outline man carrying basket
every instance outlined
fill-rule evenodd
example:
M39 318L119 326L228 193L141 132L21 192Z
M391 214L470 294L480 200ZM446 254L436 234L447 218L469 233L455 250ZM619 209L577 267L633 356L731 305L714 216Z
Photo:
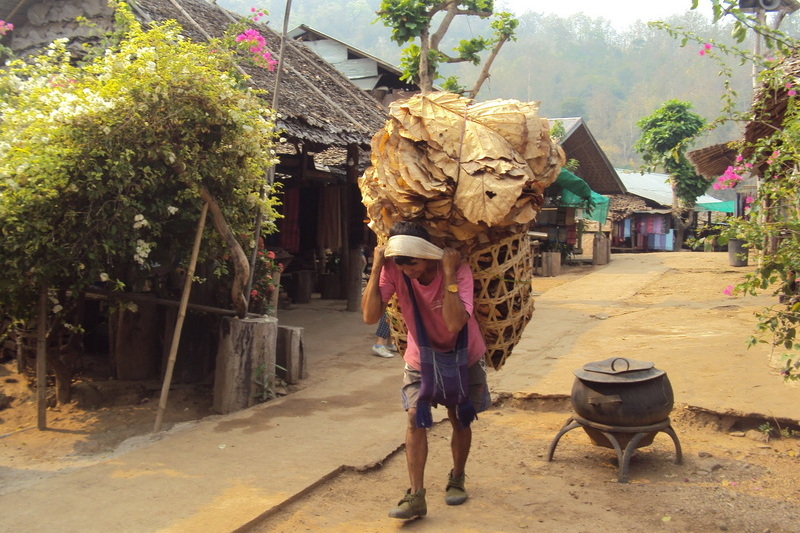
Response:
M426 515L424 472L428 453L427 428L432 426L431 406L445 405L452 428L451 446L453 461L444 501L449 505L460 505L468 498L465 489L465 468L471 445L472 433L470 425L478 413L488 408L491 402L487 385L484 359L486 346L473 313L473 275L457 250L449 248L442 249L433 244L426 229L414 222L398 222L391 229L386 246L375 247L371 274L362 298L363 319L371 325L379 321L391 297L396 294L399 307L408 332L402 393L403 404L408 416L405 446L411 488L389 513L390 517L408 519Z

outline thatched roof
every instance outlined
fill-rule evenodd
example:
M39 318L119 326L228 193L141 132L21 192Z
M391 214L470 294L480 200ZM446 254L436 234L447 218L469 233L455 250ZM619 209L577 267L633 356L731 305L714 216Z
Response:
M367 148L373 134L382 127L388 117L386 108L353 84L343 75L300 43L287 38L283 52L284 64L277 108L279 115L278 123L290 140L301 141L309 151L318 151L328 146L345 146L355 143ZM112 13L105 0L0 0L0 19L13 21L16 29L8 35L12 49L24 55L37 52L57 37L66 37L74 49L80 49L80 44L96 38L91 29L74 21L80 15L99 28L110 28ZM222 37L227 27L243 17L205 0L137 0L131 3L137 17L144 22L175 20L181 25L186 36L197 42ZM277 73L266 69L243 64L242 69L250 75L252 84L268 92L266 98L271 103ZM265 38L267 48L275 59L280 55L280 35L265 25L251 23Z
M708 179L715 179L723 174L729 166L734 164L737 151L730 147L728 143L722 143L713 145L703 148L687 152L687 158L694 166L697 173Z
M744 140L749 146L761 139L772 135L776 129L782 129L790 97L788 93L789 89L783 85L774 88L766 84L762 84L755 92L753 99L753 119L745 126ZM783 60L776 70L783 72L785 77L789 79L796 79L800 74L800 57L794 56ZM747 159L752 153L752 149L748 148L742 155Z
M366 146L375 132L382 127L387 117L385 109L376 101L355 86L345 77L301 44L286 38L283 56L284 63L277 109L280 115L279 124L286 132L287 136L318 145L344 146L355 143ZM228 26L242 17L204 0L136 0L135 13L146 20L176 20L183 28L186 35L196 41L221 37ZM264 68L243 66L255 85L269 91L271 98L277 74ZM279 55L281 36L263 24L253 24L265 38L267 48L276 59Z
M649 206L645 199L629 194L609 195L609 219L613 221L618 221L629 217L632 213L645 210L649 208Z
M755 90L752 102L753 118L745 125L744 141L747 146L741 154L746 160L753 155L753 145L758 140L772 135L777 130L783 128L783 124L790 97L788 93L789 89L782 85L773 88L768 84L763 84ZM723 143L688 152L687 157L694 166L698 173L707 178L716 178L722 175L729 166L734 166L737 151L729 147L728 143ZM800 57L794 56L785 59L777 69L784 72L786 78L797 78L800 74Z

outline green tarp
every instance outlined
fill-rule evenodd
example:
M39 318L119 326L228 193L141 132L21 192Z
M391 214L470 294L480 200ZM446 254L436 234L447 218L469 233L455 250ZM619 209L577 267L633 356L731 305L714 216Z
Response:
M731 213L731 214L735 212L735 201L720 201L718 202L699 203L695 204L695 211L709 211L716 212Z
M562 169L557 178L554 184L562 189L560 206L581 208L585 210L585 214L584 218L602 223L605 223L608 216L609 204L609 198L594 192L585 181L566 169Z

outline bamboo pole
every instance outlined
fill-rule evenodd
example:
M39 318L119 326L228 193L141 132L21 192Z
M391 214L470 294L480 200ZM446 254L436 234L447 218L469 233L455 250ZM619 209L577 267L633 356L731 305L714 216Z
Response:
M272 108L273 112L277 112L278 100L280 92L285 52L285 46L288 29L288 24L291 8L291 0L286 1L279 51L278 62L272 100ZM258 242L260 238L263 220L263 215L259 207L256 219L254 234L254 247L250 259L250 270L245 293L245 297L249 307L251 291L254 279L258 248ZM275 164L268 169L268 174L267 181L270 188L273 186L275 178ZM262 187L261 196L262 200L266 198L267 189ZM279 286L275 286L275 291L279 291ZM277 316L277 307L274 312Z
M37 329L36 372L37 396L37 426L39 430L44 430L47 428L46 421L46 393L47 389L46 374L47 342L47 309L48 289L46 285L42 285L40 289L38 306Z
M187 271L178 314L177 321L173 335L170 351L159 403L157 415L154 427L154 432L160 431L163 418L167 405L167 401L179 343L183 323L185 316L193 278L206 219L209 207L209 202L204 202L197 228L189 266Z

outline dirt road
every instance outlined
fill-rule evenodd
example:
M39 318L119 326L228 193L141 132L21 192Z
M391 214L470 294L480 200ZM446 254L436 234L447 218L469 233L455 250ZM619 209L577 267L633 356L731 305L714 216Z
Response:
M429 515L406 524L385 515L408 486L403 450L391 456L381 467L365 472L348 471L247 530L252 532L421 530L428 531L644 532L664 531L800 532L800 488L800 439L777 437L778 421L744 415L755 413L797 420L800 414L798 388L781 383L765 347L748 350L744 343L753 326L753 311L774 302L773 297L730 298L722 291L743 276L743 269L728 267L726 254L676 254L613 257L618 263L613 269L572 268L566 278L535 278L534 288L541 293L534 318L506 367L490 376L493 392L505 399L476 423L474 445L467 471L471 498L462 508L444 505L444 489L450 464L448 427L444 423L431 431L427 478ZM618 484L619 469L613 449L594 446L580 428L563 435L550 462L547 449L570 414L567 396L574 378L572 370L612 355L656 362L670 376L678 406L671 417L682 448L683 463L676 466L676 448L667 434L659 433L652 445L638 449L631 462L629 484ZM764 433L765 422L775 428L771 440ZM786 419L780 419L787 435Z
M150 438L156 401L84 412L71 405L49 413L54 431L36 432L34 406L21 397L0 414L5 437L0 440L0 509L6 522L27 530L108 531L123 523L127 532L176 531L394 531L400 529L435 531L680 531L799 532L800 500L800 440L789 433L800 428L787 422L800 420L800 388L782 383L765 347L747 350L744 343L754 324L753 312L774 300L770 297L730 298L721 292L747 271L728 267L726 253L677 253L613 257L610 267L572 267L556 278L535 278L538 310L504 369L489 376L497 404L476 423L474 445L467 472L468 503L457 508L444 505L443 492L449 465L449 432L441 424L430 431L428 517L407 523L385 517L408 486L402 447L403 432L395 383L402 361L370 356L373 326L364 326L354 314L330 313L339 301L287 312L278 318L288 324L304 326L311 374L302 391L234 416L212 418L174 434ZM629 483L620 485L614 451L593 445L580 429L563 436L550 463L547 448L570 414L567 400L575 368L613 355L651 361L669 374L677 404L671 416L683 450L683 464L675 465L676 450L670 438L660 433L651 445L639 449L631 461ZM175 393L166 421L170 424L208 414L208 389L186 389ZM331 397L326 383L343 383L350 377L370 388L372 395L331 387ZM332 475L314 475L319 465L333 465ZM139 432L144 435L117 448L121 441ZM773 438L765 440L764 424L770 424ZM14 376L5 375L3 385L10 388ZM99 500L105 513L96 513Z

